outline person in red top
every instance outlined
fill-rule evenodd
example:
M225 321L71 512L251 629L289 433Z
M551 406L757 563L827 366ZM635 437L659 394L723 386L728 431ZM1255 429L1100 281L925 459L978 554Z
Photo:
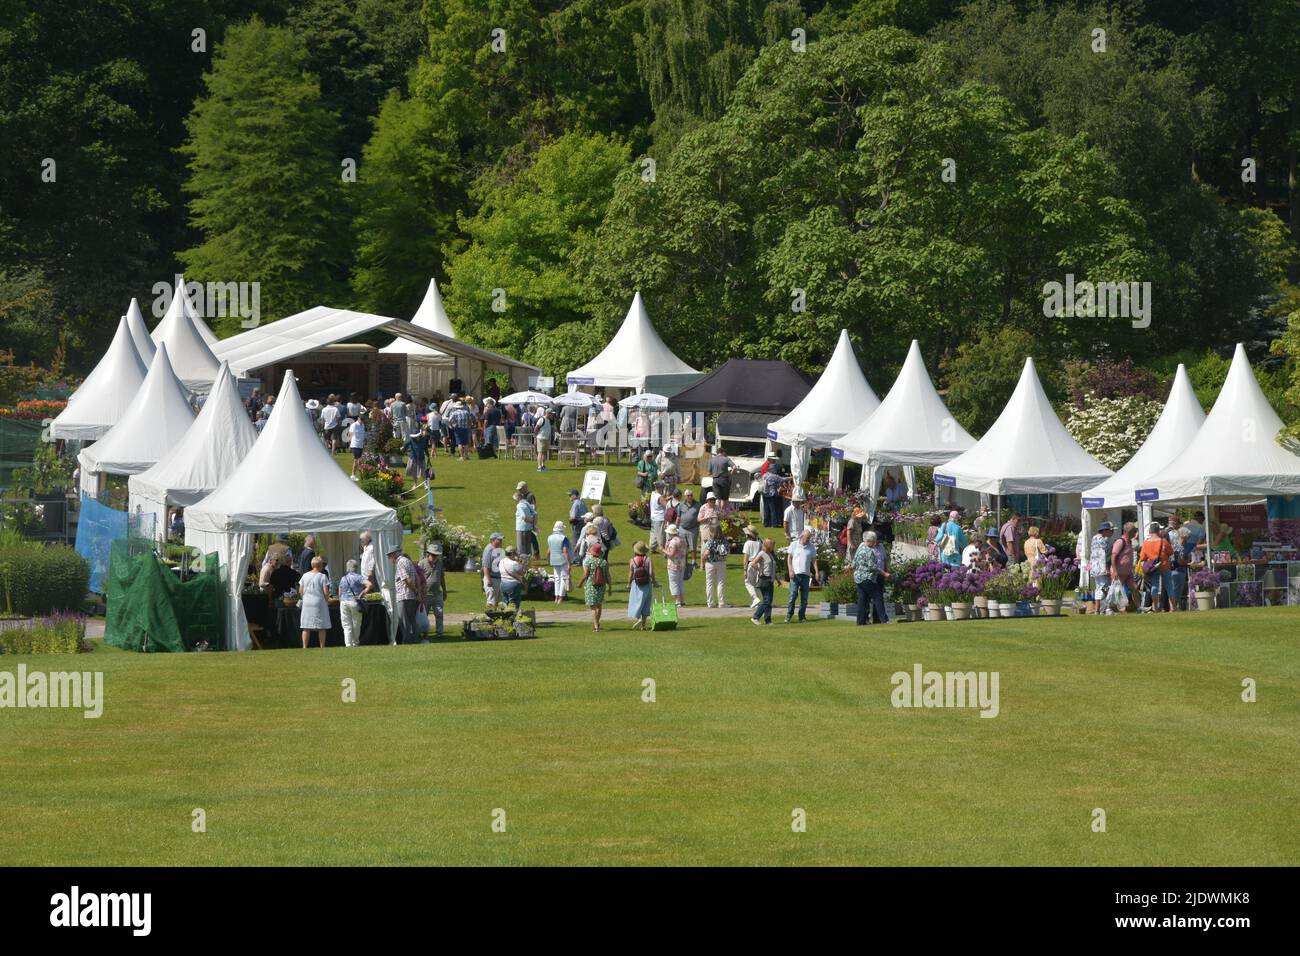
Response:
M1148 527L1148 534L1141 547L1139 557L1144 575L1151 586L1152 606L1155 613L1163 610L1164 597L1170 593L1170 560L1174 552L1167 538L1161 534L1161 526L1153 521Z

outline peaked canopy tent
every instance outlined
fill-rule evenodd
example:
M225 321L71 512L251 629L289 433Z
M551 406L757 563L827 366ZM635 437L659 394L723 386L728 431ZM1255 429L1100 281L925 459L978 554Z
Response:
M185 293L182 279L163 318L151 335L158 347L166 344L175 373L188 389L199 395L206 394L221 365L200 328L203 324L198 318L188 297Z
M404 356L406 361L406 386L413 394L425 396L449 392L452 379L457 378L457 358L431 346L396 336L392 342L379 350L380 354ZM445 311L436 280L431 278L424 299L411 320L414 326L429 330L450 339L456 339L455 331Z
M791 467L796 493L801 489L813 448L827 446L869 418L880 405L880 401L863 374L847 332L842 328L833 355L816 383L798 406L788 414L768 425L767 437L770 442L788 445L791 449Z
M166 343L160 343L148 373L129 406L114 426L99 440L79 453L80 487L83 493L96 497L100 489L103 474L139 474L169 455L196 420L188 391L174 372Z
M1131 507L1137 505L1136 488L1138 483L1145 480L1178 457L1192 442L1204 423L1206 416L1194 391L1184 365L1179 364L1164 409L1148 437L1127 463L1108 480L1083 492L1084 509L1113 509Z
M152 361L156 352L156 344L150 334L137 301L133 296L125 316L135 346L143 363L147 367Z
M583 386L609 387L660 393L671 397L700 378L701 373L684 362L671 352L651 323L639 291L637 291L625 319L617 332L601 353L584 365L568 373L566 380L571 389Z
M375 332L386 332L453 356L465 371L462 377L467 391L476 394L481 391L486 368L509 372L512 390L527 389L529 376L540 372L537 367L461 342L450 336L399 319L322 306L318 306L220 341L214 349L218 358L229 363L231 370L242 377L309 352Z
M860 488L869 492L870 517L874 518L875 504L886 468L902 466L909 490L916 488L914 466L937 466L974 447L975 439L956 421L937 392L928 373L917 341L913 339L904 363L890 391L873 414L858 426L832 442L832 483L840 485L844 460L863 465Z
M1090 456L1067 431L1053 410L1036 373L1033 358L1028 358L1015 389L1001 414L985 435L966 451L935 469L934 484L995 495L1064 495L1071 506L1068 513L1077 513L1072 505L1083 492L1111 476L1112 472Z
M187 507L197 502L214 490L234 471L256 441L257 434L239 397L237 384L226 363L222 363L207 400L193 424L169 453L152 467L128 479L130 512L149 512L154 515L155 534L161 538L166 534L168 507Z
M132 340L127 317L123 317L106 352L82 384L70 397L67 405L52 422L51 431L52 438L91 441L104 436L129 408L149 370L141 359Z
M1139 502L1204 502L1300 494L1300 456L1277 441L1283 425L1259 386L1242 345L1238 343L1223 387L1196 435L1176 457L1136 482L1134 496Z
M173 308L181 309L205 343L210 347L214 346L220 340L210 328L198 315L188 294L185 294L186 283L183 275L177 274L172 301L168 313ZM152 336L156 342L161 340L159 329L155 328ZM177 303L178 297L182 301Z
M317 436L291 371L286 375L277 399L278 412L270 416L263 432L239 464L217 489L186 510L186 544L217 555L225 576L227 649L247 650L251 646L240 594L253 549L253 535L261 533L308 532L318 535L318 553L326 557L334 584L344 572L346 560L359 555L358 532L372 531L376 559L376 572L389 609L389 642L396 634L396 619L392 612L394 595L385 555L390 547L401 544L402 528L394 511L370 498L340 469Z

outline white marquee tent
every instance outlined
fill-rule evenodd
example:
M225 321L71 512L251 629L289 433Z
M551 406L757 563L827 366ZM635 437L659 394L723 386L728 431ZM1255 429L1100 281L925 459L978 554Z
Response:
M928 375L918 342L913 339L904 363L893 385L878 409L867 420L832 443L832 483L839 486L844 460L863 465L860 487L869 492L872 514L885 471L889 467L903 467L909 492L915 489L914 466L938 466L975 446L975 440L950 413Z
M419 397L448 392L451 379L457 377L456 357L431 346L398 336L378 351L383 355L405 355L407 364L406 389ZM424 299L411 320L413 325L452 339L456 338L455 331L445 311L436 280L431 278Z
M393 509L383 506L364 493L336 464L316 434L291 371L278 394L275 413L271 415L260 437L239 465L216 490L186 510L186 543L206 553L216 552L227 579L227 648L247 651L250 643L241 597L245 571L252 554L254 533L311 532L318 536L317 552L327 559L334 584L344 572L346 560L359 554L358 533L371 530L375 544L376 570L389 610L390 642L396 633L391 576L385 554L389 547L402 543L402 529Z
M842 329L832 356L814 386L792 411L767 426L767 437L770 442L788 445L791 449L791 468L797 490L801 488L813 448L828 446L869 419L881 404L862 371L846 329Z
M1215 404L1192 440L1179 455L1137 481L1135 496L1138 501L1208 501L1300 494L1300 456L1276 441L1283 424L1259 386L1242 345L1238 344L1227 376Z
M155 515L155 528L160 538L166 532L168 507L187 507L197 502L214 490L234 471L256 441L257 434L239 397L237 383L224 362L206 401L193 425L167 456L146 471L128 478L130 512L145 511Z
M1072 437L1054 412L1037 375L1033 359L1028 358L1019 381L1001 414L985 435L964 453L936 468L934 479L937 486L947 486L995 495L1030 494L1051 494L1077 496L1111 476L1112 472L1092 458ZM1065 514L1075 509L1057 507Z
M1179 364L1165 407L1147 439L1128 461L1109 479L1083 493L1084 509L1109 509L1133 507L1137 504L1135 492L1138 483L1145 480L1175 459L1191 444L1206 418L1193 389L1184 365Z
M52 422L51 431L52 438L92 441L106 435L130 405L149 371L133 344L127 319L123 317L106 352L82 384L70 397L67 405Z
M671 396L700 378L703 374L688 365L672 353L654 328L638 291L619 330L599 355L584 365L568 373L566 379L569 387L590 386L649 391Z
M165 343L160 343L148 373L129 406L117 422L102 438L79 453L81 491L93 496L99 492L102 474L139 474L167 456L182 439L195 419L188 392L173 370Z
M210 347L215 346L220 340L205 322L198 315L189 296L185 291L186 287L184 276L178 274L171 304L168 311L173 307L182 308L184 313L206 344ZM156 327L152 335L156 343L160 339L159 331ZM183 302L178 306L176 302L179 293L183 293L179 296Z
M185 292L182 278L178 285L169 308L160 323L152 332L153 341L159 345L166 344L176 376L195 394L205 394L216 377L220 364L203 332L208 331L195 312Z
M156 350L156 345L149 332L136 299L132 298L125 317L135 346L143 363L146 367L152 363Z

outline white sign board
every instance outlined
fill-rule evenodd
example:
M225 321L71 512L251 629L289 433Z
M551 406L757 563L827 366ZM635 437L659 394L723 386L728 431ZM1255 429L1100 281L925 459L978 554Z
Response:
M536 380L535 388L539 391L547 393L553 393L555 385L555 381L554 377L544 376L539 376Z
M586 501L602 502L607 479L607 472L599 470L587 470L581 490L581 498Z

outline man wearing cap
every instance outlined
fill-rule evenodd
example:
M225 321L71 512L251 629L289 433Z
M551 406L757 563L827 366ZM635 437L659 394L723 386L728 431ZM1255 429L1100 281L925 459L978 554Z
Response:
M1093 600L1089 603L1093 614L1098 614L1100 605L1110 587L1110 555L1112 543L1113 525L1108 521L1103 521L1090 541L1088 559L1088 566L1093 585Z
M984 555L984 564L986 569L995 572L1005 568L1008 562L1008 558L1001 544L999 530L995 527L990 527L985 532Z
M568 516L569 525L572 530L572 542L577 542L581 539L587 511L586 504L581 500L579 488L569 489L570 502Z
M494 607L502 602L501 587L501 563L505 556L502 544L504 537L501 532L493 532L482 554L481 562L485 600L488 607Z
M788 541L792 543L797 540L805 527L806 517L803 507L805 499L804 494L800 491L794 494L790 506L785 510L783 518L783 526Z
M395 564L395 597L397 605L399 644L417 644L421 639L417 624L417 614L422 596L419 584L419 576L415 564L402 550L400 544L395 544L387 550L387 558Z
M751 524L747 524L743 529L745 540L742 551L744 562L745 574L744 579L745 587L751 598L750 608L757 607L761 601L761 597L757 588L757 573L754 567L754 560L762 549L762 542L758 535L756 528Z
M419 563L419 568L423 574L425 588L424 605L426 612L435 620L435 637L442 637L444 633L444 605L447 592L445 573L442 557L443 549L441 543L431 542L426 547L424 555Z

